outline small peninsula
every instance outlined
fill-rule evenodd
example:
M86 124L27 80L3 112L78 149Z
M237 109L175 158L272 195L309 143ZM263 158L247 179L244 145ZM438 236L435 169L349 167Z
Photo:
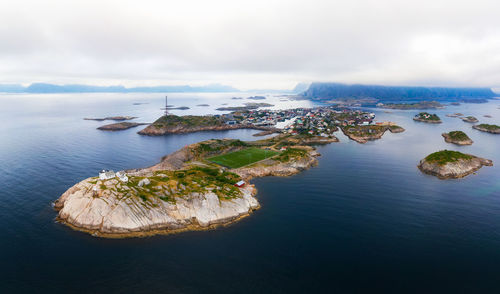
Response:
M447 143L452 143L458 145L469 145L473 144L473 142L464 132L460 131L452 131L448 133L443 133L442 135Z
M290 176L317 164L318 153L309 145L311 138L283 134L266 140L247 142L233 139L209 140L189 145L169 155L162 158L161 162L148 168L131 170L115 174L109 171L104 171L97 177L88 178L68 189L54 204L55 209L59 211L57 220L74 229L90 233L95 236L115 238L144 236L194 230L208 229L220 225L230 223L250 214L254 210L259 208L259 203L255 197L257 190L248 181L253 178L267 176Z
M97 128L98 130L109 131L117 131L129 129L135 127L142 125L148 125L148 123L144 123L126 122L118 122L120 123L116 123L105 125L102 126Z
M395 125L358 125L356 126L347 126L341 127L342 131L346 136L355 141L362 144L367 143L368 141L380 139L384 135L386 131L390 131L392 133L400 133L405 131L405 129L399 126Z
M434 124L438 123L442 123L441 119L435 114L431 114L426 112L422 112L414 116L413 120L421 122L430 123L434 123Z
M159 136L171 134L191 133L201 131L217 131L243 129L254 129L266 131L274 130L266 126L261 126L246 124L227 123L222 117L216 116L194 116L190 115L186 116L178 116L170 114L169 115L161 117L144 129L138 132L138 134L152 136Z
M480 125L475 125L471 127L473 128L480 131L495 134L500 134L500 126L496 125L488 124L478 124Z
M462 152L447 150L443 150L441 151L435 152L422 159L418 165L418 168L424 173L435 176L441 179L462 178L478 170L483 166L492 166L494 163L490 160L478 157L473 155L461 153Z

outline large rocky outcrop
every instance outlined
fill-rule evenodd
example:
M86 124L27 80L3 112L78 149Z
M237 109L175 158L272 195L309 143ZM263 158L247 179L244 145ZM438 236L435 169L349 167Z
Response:
M215 193L208 191L201 193L194 193L181 197L177 197L169 201L165 201L157 197L151 197L147 202L135 197L124 197L123 193L116 192L111 189L100 190L94 193L93 188L96 184L92 183L92 177L75 185L66 191L54 204L59 211L58 219L76 229L92 233L97 236L114 237L142 236L160 233L166 233L189 229L193 230L207 228L214 225L230 222L248 214L260 205L255 197L256 191L254 185L248 185L240 189L241 196L233 199L221 200ZM116 180L97 182L96 186L105 185L111 186L117 184Z
M426 158L427 159L422 159L418 165L418 168L423 172L427 174L433 175L441 179L461 178L473 173L478 170L483 166L492 166L493 162L490 160L478 157L471 155L467 155L471 157L468 159L460 159L442 164L438 162L430 161Z

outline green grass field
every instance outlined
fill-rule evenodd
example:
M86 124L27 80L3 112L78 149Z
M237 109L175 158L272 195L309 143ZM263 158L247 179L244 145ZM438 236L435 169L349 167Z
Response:
M271 150L267 150L256 148L248 148L242 150L229 153L209 158L207 160L229 168L237 168L251 164L273 156L279 153Z

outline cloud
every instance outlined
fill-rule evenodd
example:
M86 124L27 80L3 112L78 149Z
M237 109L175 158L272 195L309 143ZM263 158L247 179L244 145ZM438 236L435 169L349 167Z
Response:
M0 2L0 41L0 82L24 82L40 81L62 83L82 83L142 85L186 83L197 84L216 82L227 83L244 88L265 87L269 88L292 87L298 81L331 81L415 85L429 85L500 86L500 19L496 15L500 8L496 1L462 1L440 0L405 1L386 0L288 1L259 0L251 1L218 0L208 1L8 1Z

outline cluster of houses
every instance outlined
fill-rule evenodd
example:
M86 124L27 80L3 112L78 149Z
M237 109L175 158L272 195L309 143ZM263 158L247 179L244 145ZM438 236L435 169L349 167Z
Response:
M114 171L110 170L101 170L99 173L99 179L102 180L107 180L112 179L116 177L117 178L121 181L126 183L127 181L128 183L128 177L125 172L121 171L115 173Z
M285 110L273 110L265 109L259 110L241 111L220 115L228 125L234 125L239 124L259 126L275 126L280 122L286 122L282 132L293 134L302 134L307 133L313 135L328 137L332 134L335 127L350 126L360 126L375 125L390 126L395 124L391 122L374 122L375 117L375 113L367 112L356 109L356 110L344 107L328 106L323 107L309 108L300 108Z

